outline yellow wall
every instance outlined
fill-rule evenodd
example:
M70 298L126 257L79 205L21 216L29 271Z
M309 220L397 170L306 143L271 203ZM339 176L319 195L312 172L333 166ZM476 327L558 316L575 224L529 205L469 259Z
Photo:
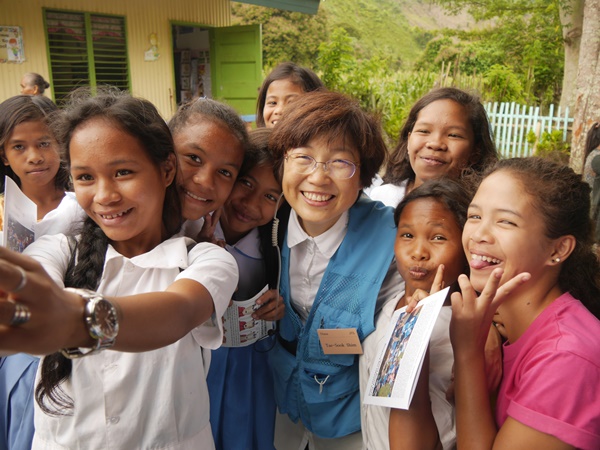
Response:
M0 26L21 26L23 34L23 44L26 61L20 64L10 63L0 63L0 101L20 93L19 83L24 72L37 72L49 80L49 67L43 21L43 7L48 8L119 15L126 17L131 84L133 94L147 99L154 103L167 120L175 110L174 79L171 31L171 21L210 26L230 26L230 0L101 0L90 1L74 0L24 0L16 1L0 0ZM144 62L144 53L150 46L149 35L154 32L158 34L160 58L155 62ZM53 99L51 90L45 93Z

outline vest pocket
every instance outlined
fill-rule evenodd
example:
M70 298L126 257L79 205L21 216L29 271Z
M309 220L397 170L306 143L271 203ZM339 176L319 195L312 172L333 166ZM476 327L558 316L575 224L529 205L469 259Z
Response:
M324 354L317 331L317 329L334 329L353 328L358 329L360 322L359 315L331 307L326 304L320 304L315 314L308 338L308 354L304 359L299 382L307 404L316 404L335 401L346 397L358 391L359 387L358 374L358 359L356 354Z
M310 424L309 429L319 437L330 438L345 436L360 430L360 403L358 381L358 372L355 367L348 367L334 375L316 374L306 369L300 373L300 383L304 396L306 417L302 418ZM320 381L326 380L322 387L314 380L315 374Z
M345 397L359 390L358 367L353 365L349 367L337 366L326 366L322 364L313 364L305 363L303 369L299 375L299 381L306 403L321 403L335 401Z

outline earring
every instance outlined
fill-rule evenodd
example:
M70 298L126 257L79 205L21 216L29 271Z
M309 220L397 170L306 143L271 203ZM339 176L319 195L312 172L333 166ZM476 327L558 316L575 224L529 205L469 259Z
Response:
M557 259L552 259L551 262L553 263L557 263L561 261L561 259L559 258L555 258Z

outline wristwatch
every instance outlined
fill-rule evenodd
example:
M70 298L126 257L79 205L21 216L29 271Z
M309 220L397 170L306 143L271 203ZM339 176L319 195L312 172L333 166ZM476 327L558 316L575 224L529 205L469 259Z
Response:
M87 289L71 288L65 288L65 290L80 295L86 302L84 310L84 321L91 337L96 340L95 345L88 349L72 348L62 349L61 352L64 356L70 359L80 358L113 346L118 333L119 328L117 311L115 307L112 303L96 292Z

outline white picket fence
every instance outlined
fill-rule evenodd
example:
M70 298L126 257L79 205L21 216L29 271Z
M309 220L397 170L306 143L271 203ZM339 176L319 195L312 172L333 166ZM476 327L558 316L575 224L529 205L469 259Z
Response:
M543 132L549 132L560 129L563 133L563 140L567 140L573 120L569 115L569 107L562 111L560 107L555 110L554 105L550 105L547 115L540 115L540 108L538 107L508 103L489 102L485 106L488 115L496 146L501 157L524 157L533 155L533 144L528 143L527 134L533 130L539 138Z

